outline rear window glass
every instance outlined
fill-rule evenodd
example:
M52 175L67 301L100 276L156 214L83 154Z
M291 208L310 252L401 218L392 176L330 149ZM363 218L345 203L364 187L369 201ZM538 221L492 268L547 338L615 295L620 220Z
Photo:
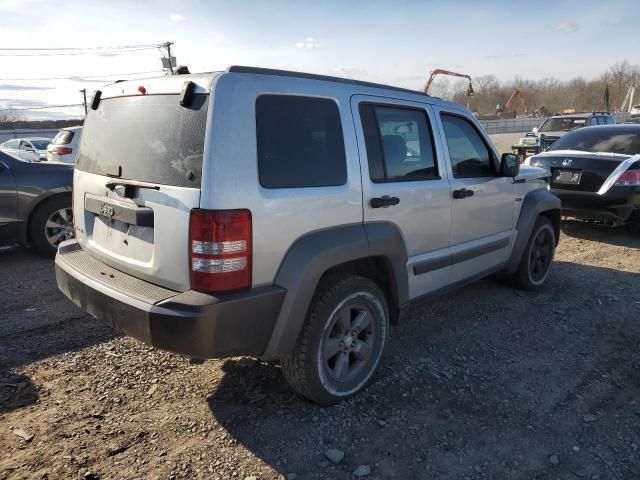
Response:
M329 99L282 95L261 95L256 102L257 149L260 184L266 188L286 188L332 186L342 185L346 183L347 175L343 136L337 103Z
M604 152L615 153L625 155L631 155L640 154L640 129L611 127L609 128L603 128L580 130L564 136L555 142L549 149L549 151L560 150L575 150L589 152Z
M199 187L201 180L208 95L196 95L192 106L188 108L179 105L179 95L143 95L103 99L96 111L90 111L83 128L76 169L103 175L121 170L120 178L154 183L188 187Z
M64 145L69 144L72 140L74 135L74 131L64 130L60 130L57 135L53 138L52 143L54 145Z

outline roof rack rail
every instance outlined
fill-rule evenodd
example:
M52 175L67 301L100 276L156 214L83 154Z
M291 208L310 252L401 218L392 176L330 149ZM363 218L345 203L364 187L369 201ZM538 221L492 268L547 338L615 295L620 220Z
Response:
M235 65L228 67L227 72L233 73L243 73L269 75L308 79L333 82L375 88L379 88L407 93L428 96L419 90L413 90L382 84L343 78L331 76L292 71L246 66L239 66Z

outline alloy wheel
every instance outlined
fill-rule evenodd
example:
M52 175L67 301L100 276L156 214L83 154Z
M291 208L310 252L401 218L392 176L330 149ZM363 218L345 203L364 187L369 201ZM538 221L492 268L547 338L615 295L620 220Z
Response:
M45 231L45 236L50 245L56 248L62 241L70 239L74 237L73 226L73 214L71 208L62 208L54 212L48 217L44 227Z
M325 371L333 381L342 382L347 382L359 375L362 370L366 368L375 354L374 349L377 334L373 314L366 305L359 303L345 305L342 309L335 313L331 325L327 330L321 349L321 358Z
M532 245L529 262L530 266L530 271L532 279L537 282L543 280L547 274L550 268L553 256L553 239L549 230L544 228L539 231L534 240Z

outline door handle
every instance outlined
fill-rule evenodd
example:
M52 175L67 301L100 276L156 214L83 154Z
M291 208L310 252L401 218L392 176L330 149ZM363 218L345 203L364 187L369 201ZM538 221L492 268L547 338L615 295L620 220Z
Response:
M453 197L456 199L462 199L473 196L474 195L474 191L469 189L463 188L462 189L456 190L453 191Z
M396 205L400 203L400 199L397 197L392 197L385 195L384 196L371 198L370 203L372 208L384 208L390 206Z

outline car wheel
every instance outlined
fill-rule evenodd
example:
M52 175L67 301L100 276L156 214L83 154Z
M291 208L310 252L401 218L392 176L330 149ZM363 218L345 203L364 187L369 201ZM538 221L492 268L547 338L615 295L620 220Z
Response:
M552 266L555 252L556 240L556 236L552 223L545 216L540 216L537 220L527 244L517 271L510 277L517 287L526 290L536 290L541 288L546 280Z
M30 224L30 235L32 243L40 254L49 257L55 256L58 246L63 241L74 237L73 227L73 217L70 197L60 197L45 202L38 207L32 216Z
M347 398L364 388L371 379L379 363L388 334L389 316L385 296L375 283L368 279L354 275L330 276L320 284L316 292L304 326L293 352L281 360L283 375L292 388L305 397L321 405L329 405Z
M640 211L636 210L632 214L628 220L627 227L628 231L632 234L636 235L640 235Z

